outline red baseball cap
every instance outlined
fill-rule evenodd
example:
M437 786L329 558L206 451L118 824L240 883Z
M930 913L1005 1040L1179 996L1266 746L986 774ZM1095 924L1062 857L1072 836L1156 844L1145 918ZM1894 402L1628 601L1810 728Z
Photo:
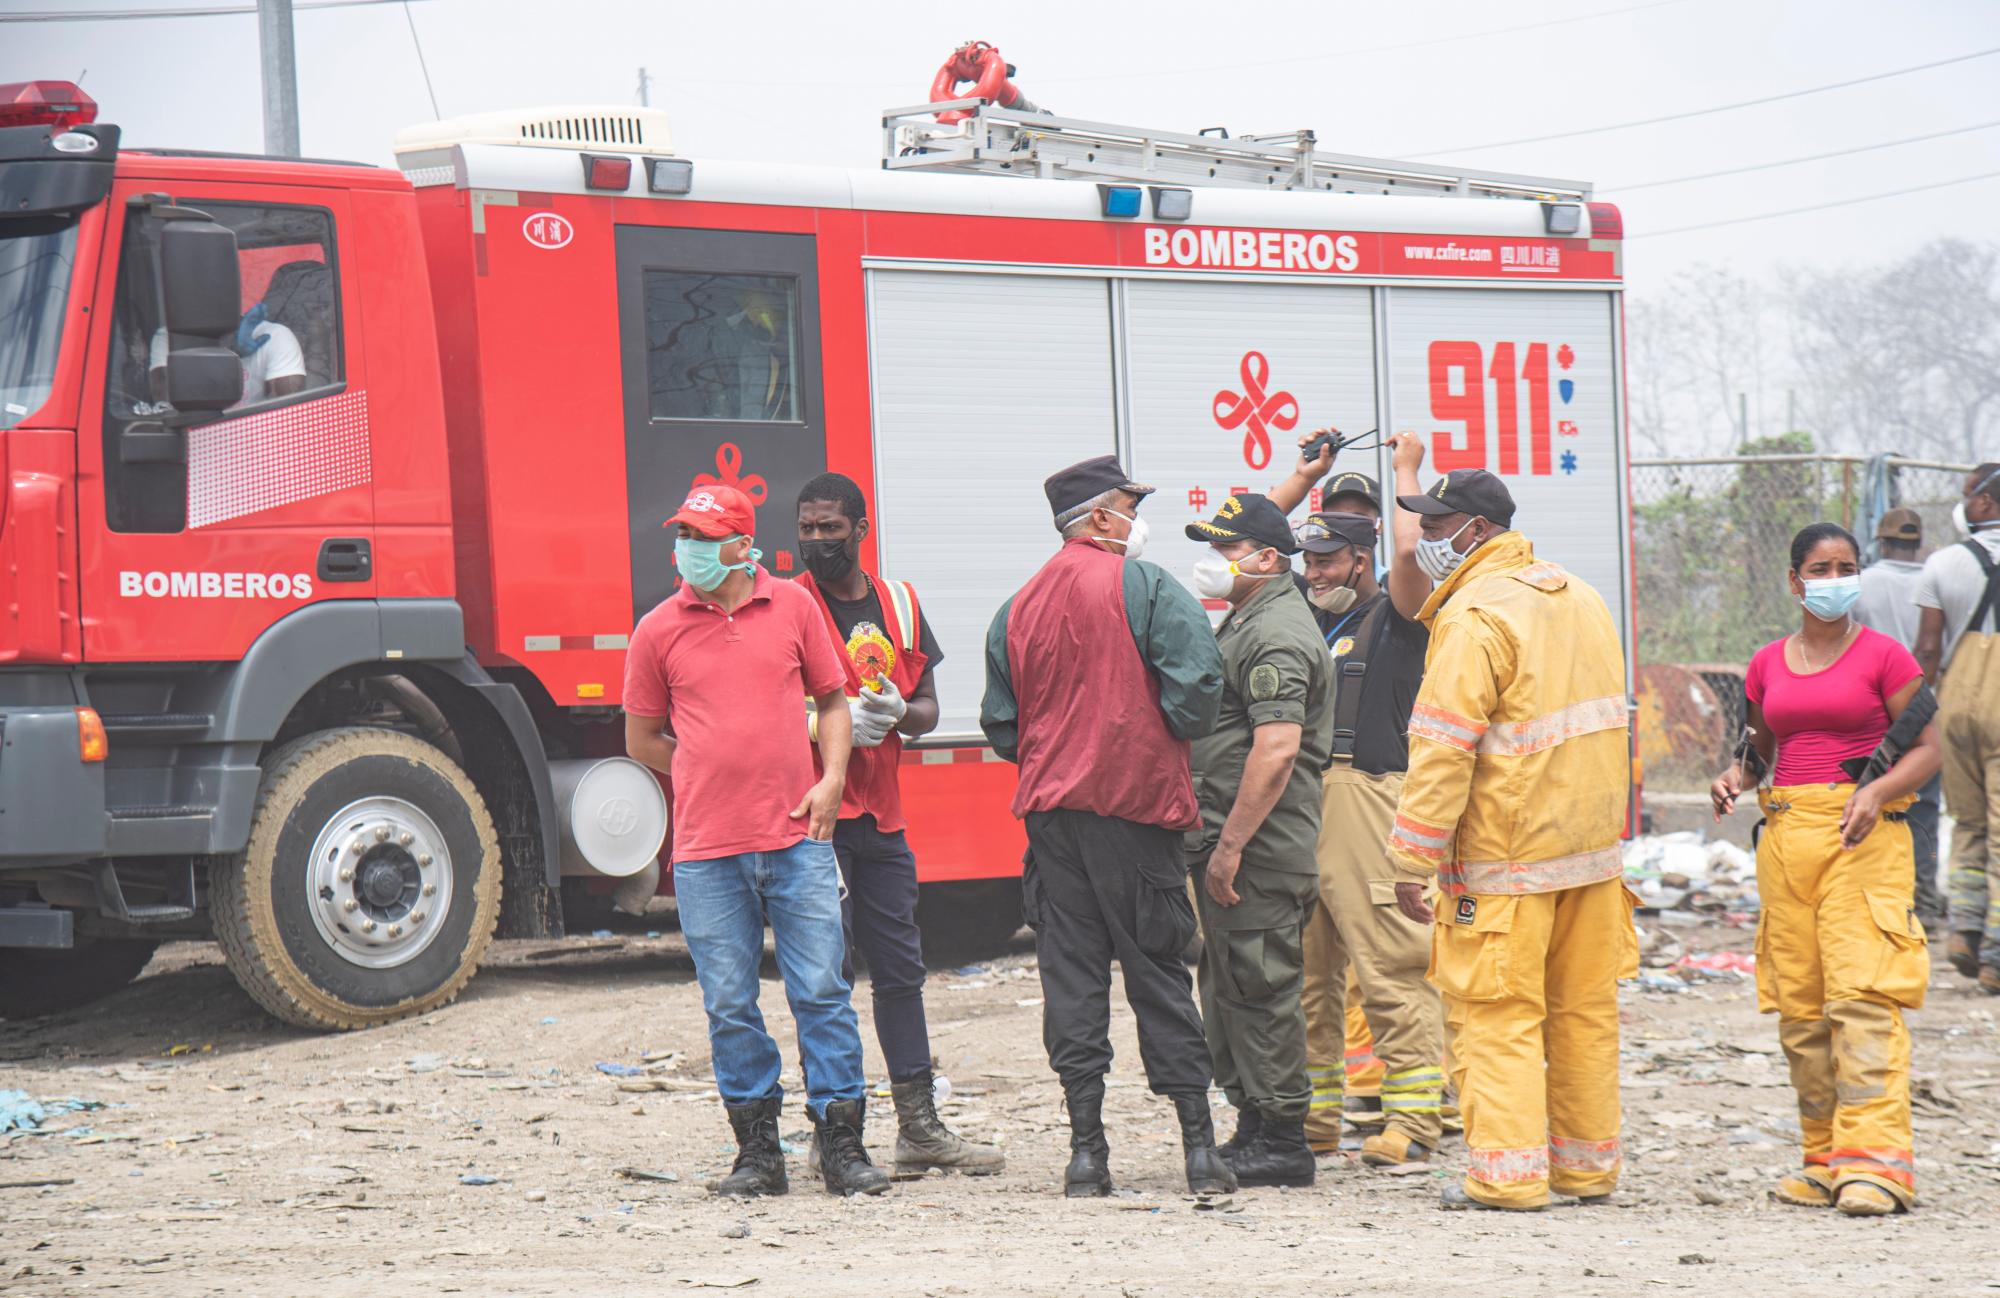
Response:
M678 511L663 524L670 528L684 523L706 539L721 539L737 535L755 535L754 508L745 494L736 487L718 485L698 486L691 490Z

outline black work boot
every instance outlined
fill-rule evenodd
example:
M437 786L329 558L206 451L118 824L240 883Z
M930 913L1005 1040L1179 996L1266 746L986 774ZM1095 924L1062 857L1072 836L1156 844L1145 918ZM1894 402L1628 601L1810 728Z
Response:
M728 1106L726 1111L737 1141L738 1152L731 1172L713 1187L714 1194L732 1197L750 1197L787 1194L788 1183L778 1130L781 1100L773 1098L741 1106Z
M891 1085L899 1126L895 1150L895 1168L897 1175L920 1174L932 1168L960 1171L972 1176L999 1173L1005 1166L1005 1156L995 1147L969 1142L946 1127L936 1111L932 1075L927 1071L920 1076Z
M1238 1108L1235 1131L1229 1139L1218 1147L1218 1153L1226 1160L1232 1159L1255 1143L1262 1124L1261 1116L1255 1108L1246 1104Z
M1227 1194L1235 1192L1238 1187L1237 1179L1215 1146L1211 1112L1206 1094L1173 1096L1181 1128L1187 1180L1190 1192L1197 1194Z
M1955 930L1950 933L1947 943L1947 958L1955 970L1967 979L1977 979L1979 972L1983 932L1979 930Z
M1250 1146L1227 1160L1242 1187L1265 1186L1308 1187L1315 1183L1316 1159L1305 1136L1303 1119L1285 1119L1264 1115L1257 1138Z
M1107 1197L1113 1193L1113 1184L1108 1165L1108 1145L1102 1125L1103 1081L1099 1078L1066 1089L1066 1101L1071 1129L1072 1157L1065 1171L1064 1192L1067 1198Z
M830 1101L815 1124L814 1142L819 1156L819 1171L828 1193L845 1196L856 1194L878 1195L887 1190L890 1184L889 1175L873 1165L863 1143L865 1100Z

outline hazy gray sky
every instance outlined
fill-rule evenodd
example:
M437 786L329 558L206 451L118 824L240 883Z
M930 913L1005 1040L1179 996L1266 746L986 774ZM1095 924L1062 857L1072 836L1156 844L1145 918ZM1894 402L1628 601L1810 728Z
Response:
M421 0L409 5L302 12L296 17L304 152L388 163L396 130L432 116L410 28L413 18L443 115L540 104L633 103L640 64L653 75L653 104L669 111L682 154L873 166L880 109L924 100L934 70L961 39L988 39L1020 67L1019 85L1038 103L1068 115L1189 130L1220 123L1238 132L1314 128L1326 149L1390 157L1604 125L1777 94L2000 46L2000 5L1990 0L1554 0L1501 6L1458 0L1382 5L1312 3L1104 5L1020 0L1004 9L805 3L698 5L639 0ZM1783 260L1822 264L1881 262L1937 235L1993 238L2000 179L1805 215L1651 239L1650 232L2000 171L2000 128L1719 180L1620 193L1624 186L2000 121L2000 55L1786 102L1567 140L1446 154L1464 165L1591 180L1626 212L1629 281L1638 291L1694 261L1728 262L1749 273ZM254 16L0 25L0 81L78 75L131 143L257 151L262 141ZM0 11L48 10L52 0L0 0ZM1449 37L1590 15L1535 30ZM112 8L119 0L72 0L71 9Z

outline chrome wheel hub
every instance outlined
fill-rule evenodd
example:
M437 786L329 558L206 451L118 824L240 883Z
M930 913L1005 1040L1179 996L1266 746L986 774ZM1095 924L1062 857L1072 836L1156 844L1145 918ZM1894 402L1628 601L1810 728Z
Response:
M443 834L425 812L401 798L371 797L348 805L329 821L316 838L309 864L308 903L317 932L338 954L355 965L377 969L396 967L414 958L431 944L452 901L453 876Z

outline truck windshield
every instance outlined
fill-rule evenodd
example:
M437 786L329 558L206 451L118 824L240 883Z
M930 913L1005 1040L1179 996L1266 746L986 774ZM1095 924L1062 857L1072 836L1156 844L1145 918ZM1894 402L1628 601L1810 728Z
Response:
M0 219L0 429L11 428L46 402L54 380L75 251L77 226L73 217Z

